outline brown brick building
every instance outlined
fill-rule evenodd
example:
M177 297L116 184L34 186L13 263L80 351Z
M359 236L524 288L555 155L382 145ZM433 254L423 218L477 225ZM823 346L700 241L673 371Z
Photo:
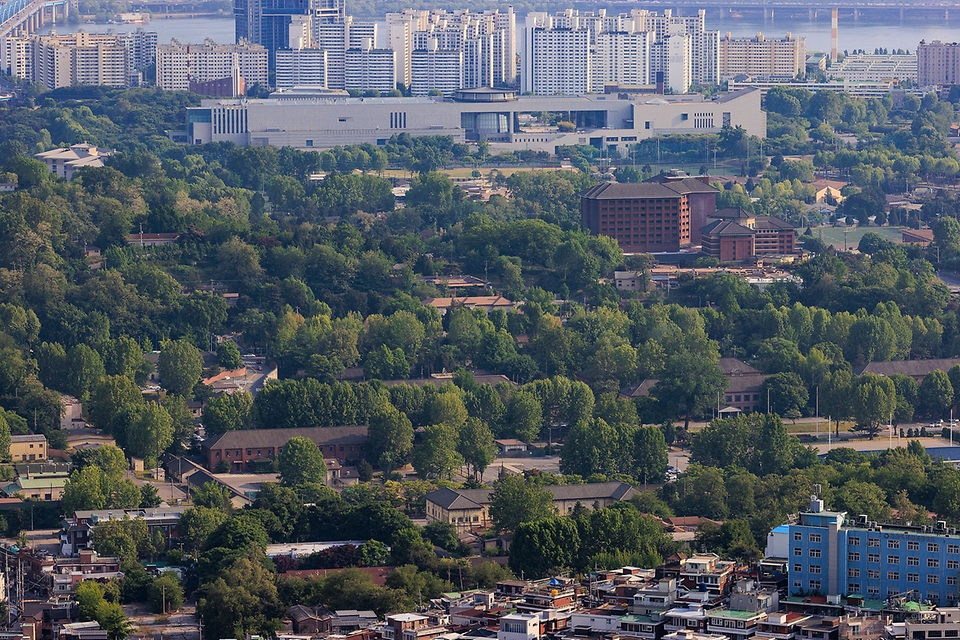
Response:
M706 221L706 216L716 210L716 189L701 180L684 176L664 174L643 183L601 183L584 192L581 197L581 222L595 234L613 237L625 252L666 252L677 251L699 242L699 229Z
M253 472L257 461L266 461L275 458L285 443L295 436L302 436L310 439L316 444L326 458L335 458L342 463L364 459L368 426L340 426L333 427L284 428L280 429L256 429L229 431L218 436L212 436L203 443L202 449L207 461L208 469L215 470L222 460L229 464L231 472Z
M789 223L772 216L757 216L740 208L720 210L709 216L710 223L701 228L702 252L723 262L738 262L757 256L790 254L795 252L796 231Z

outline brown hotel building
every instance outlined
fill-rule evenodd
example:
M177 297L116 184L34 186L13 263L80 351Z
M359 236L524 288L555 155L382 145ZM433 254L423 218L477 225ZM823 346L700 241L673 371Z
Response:
M613 237L625 253L673 252L688 247L700 238L691 238L694 231L699 232L706 214L715 210L716 189L694 178L668 179L661 182L627 183L601 183L584 192L581 197L581 217L583 225L595 234Z

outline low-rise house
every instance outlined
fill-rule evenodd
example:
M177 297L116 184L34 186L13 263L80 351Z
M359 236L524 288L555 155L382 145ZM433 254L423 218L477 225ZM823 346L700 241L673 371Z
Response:
M180 233L141 233L129 234L126 239L127 244L131 246L137 246L143 248L161 246L174 243L179 239Z
M714 553L698 553L688 558L682 555L676 555L670 558L661 568L662 576L675 578L679 587L688 592L697 592L710 596L718 596L725 597L731 590L735 573L735 563L728 561L723 561Z
M310 607L303 605L295 605L287 610L286 619L289 623L286 627L295 634L309 636L324 635L331 633L334 612L323 606Z
M661 614L664 621L664 629L666 633L681 632L692 632L700 634L706 633L707 617L706 610L701 606L693 606L682 608L673 608Z
M707 632L721 634L732 640L745 640L755 634L761 621L766 620L767 614L763 611L742 611L731 609L715 609L707 613Z
M446 633L446 627L431 625L428 616L412 613L400 613L387 616L381 634L382 640L430 640Z
M677 598L677 582L675 578L662 578L639 589L635 592L631 613L643 615L658 615L673 608Z
M497 439L495 443L498 455L503 456L508 456L518 454L525 454L528 450L528 444L522 441L515 439Z
M92 532L97 523L126 518L145 520L151 537L159 531L169 543L179 537L176 527L183 512L190 508L185 506L162 506L162 507L138 509L90 510L77 511L71 516L64 518L60 535L61 555L70 556L92 548Z
M912 360L885 361L881 362L872 362L854 368L854 372L859 375L866 373L871 373L887 377L897 374L906 375L919 382L927 375L938 370L946 373L954 366L960 363L960 358L944 358L940 359Z
M67 431L85 428L86 424L83 418L81 404L79 400L72 396L61 394L61 403L63 407L63 412L61 416L61 420L60 429Z
M52 593L57 596L72 595L75 591L78 584L85 580L107 581L121 576L120 569L120 558L111 556L99 556L95 550L81 550L76 558L58 558L55 562L54 571L50 576L52 583L50 588Z
M368 426L340 426L336 427L285 428L281 429L254 429L230 431L218 436L208 438L203 444L202 448L209 470L213 471L225 460L231 472L254 471L258 462L266 462L274 459L283 445L292 438L298 436L306 437L314 441L326 458L335 458L342 463L364 459Z
M424 305L433 307L439 310L442 316L453 308L462 307L469 309L482 309L488 314L495 309L502 309L506 311L514 310L520 306L520 303L512 301L502 296L497 295L495 296L474 296L460 297L430 298L423 301Z
M540 616L536 614L518 612L502 616L497 634L497 640L538 640L541 636L541 623Z
M738 580L730 595L730 608L739 611L759 611L769 613L779 611L779 594L776 589L763 588L752 578Z
M61 626L59 632L59 640L107 640L108 635L106 630L102 629L98 621L88 621L86 622L79 622L67 623Z
M15 462L43 460L47 459L47 442L46 437L42 434L28 434L26 435L15 435L11 436L10 452L11 460Z
M113 154L113 151L99 149L93 145L83 143L73 145L68 148L59 148L35 154L34 158L43 162L52 173L67 180L71 180L75 171L84 167L104 167L103 159Z
M459 533L474 528L486 529L493 524L488 512L491 490L485 489L456 490L443 488L426 495L426 510L427 522L447 522L455 525ZM575 485L557 485L546 487L553 495L553 505L562 516L570 513L578 503L589 510L596 506L602 508L623 500L628 500L633 494L633 489L621 481Z
M768 614L767 619L759 622L756 634L754 637L758 640L795 640L798 625L809 617L802 614L785 612L772 612Z

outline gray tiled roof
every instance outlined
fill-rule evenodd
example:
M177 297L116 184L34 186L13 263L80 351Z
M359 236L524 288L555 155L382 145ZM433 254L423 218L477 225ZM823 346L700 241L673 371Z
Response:
M318 444L330 445L349 444L363 444L367 439L368 426L339 426L337 427L316 427L272 429L253 429L229 431L204 443L204 448L208 450L254 448L279 448L292 438L299 436L307 437Z

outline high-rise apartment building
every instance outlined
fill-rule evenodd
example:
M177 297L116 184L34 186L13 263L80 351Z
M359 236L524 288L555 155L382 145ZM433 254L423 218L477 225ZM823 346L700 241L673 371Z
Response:
M33 40L29 38L13 36L8 36L0 39L0 71L12 77L27 79L32 81L33 75Z
M650 50L653 34L649 32L613 31L605 31L597 34L592 71L593 92L602 94L604 84L616 84L622 86L636 86L650 84Z
M521 90L540 94L598 92L608 83L639 85L652 83L661 73L666 87L677 93L686 93L692 85L716 83L718 69L719 33L705 30L705 12L701 11L695 16L674 16L670 10L661 15L644 10L633 10L629 14L607 15L605 10L585 13L570 9L553 15L535 12L527 14L521 56Z
M795 38L788 32L784 38L767 38L760 32L753 38L734 38L728 33L720 41L720 78L731 78L740 74L766 80L791 79L805 75L806 47L806 38Z
M349 89L357 89L363 91L374 90L384 93L388 92L396 88L395 79L395 52L390 49L377 49L370 38L364 38L358 47L348 49L345 54L345 86Z
M83 84L117 87L129 87L137 83L138 75L134 73L128 48L117 34L90 34L83 31L67 35L27 36L23 37L11 36L4 38L0 42L1 67L12 75L42 84L50 89Z
M315 48L303 48L301 49L287 49L279 50L276 54L276 60L275 85L277 89L287 89L299 86L328 87L327 70L327 51Z
M428 42L437 41L436 50L461 52L462 56L462 88L475 88L491 86L512 86L516 77L516 17L510 6L505 11L495 10L477 14L466 10L451 12L443 10L407 10L387 15L386 44L397 53L397 82L409 86L413 86L413 51L428 49ZM452 56L428 56L420 55L420 64L433 57L448 65ZM428 71L420 68L420 78ZM444 70L437 70L437 74L444 75Z
M696 16L675 16L671 10L664 10L662 15L646 10L632 10L629 15L635 20L635 31L655 31L656 37L652 60L651 73L662 72L669 74L668 64L671 48L667 42L668 38L677 35L685 35L689 37L691 82L696 85L714 84L718 81L719 58L719 32L706 30L705 20L706 10L699 10Z
M415 96L426 96L432 91L439 91L446 96L451 95L463 86L463 51L456 49L440 49L438 40L429 40L424 48L414 50L412 56L412 74L411 93Z
M355 22L352 16L345 16L342 21L314 23L314 46L327 52L327 75L329 88L340 89L346 89L346 50L351 49L358 49L362 47L365 39L376 42L377 36L377 25L373 23Z
M917 49L917 66L918 84L922 87L955 84L960 83L960 43L944 43L938 40L927 43L921 40Z
M306 17L310 22L315 33L318 25L333 22L343 21L344 15L343 0L234 0L234 10L236 38L238 42L245 41L264 46L268 53L269 64L272 69L275 62L275 51L289 47L290 23L298 17Z
M158 34L140 28L133 32L122 33L118 34L121 43L125 45L129 52L131 66L135 69L144 69L156 63L156 51L158 43Z
M169 45L158 45L157 50L157 87L167 90L191 90L191 85L227 79L239 75L247 87L255 84L268 85L268 52L264 46L246 43L236 44L219 44L208 38L202 45L192 44L183 44L174 39Z
M540 95L569 94L582 94L591 91L591 58L592 32L587 28L578 28L569 14L561 14L556 21L554 16L533 13L527 15L523 38L521 81L522 91Z

